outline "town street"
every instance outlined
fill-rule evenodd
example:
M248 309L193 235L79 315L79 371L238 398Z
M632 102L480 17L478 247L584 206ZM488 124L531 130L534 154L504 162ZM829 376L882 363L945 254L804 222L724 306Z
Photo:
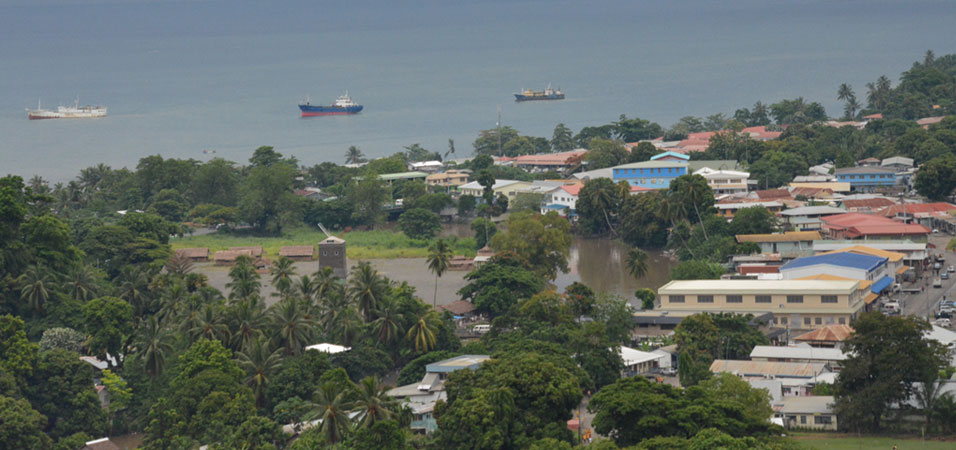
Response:
M956 298L956 281L954 277L956 273L950 273L949 279L942 279L942 287L938 288L931 287L933 280L936 276L930 264L929 270L925 271L922 278L913 283L903 283L903 288L921 287L925 290L918 294L911 294L901 293L892 295L893 299L900 301L904 314L922 317L930 321L934 320L934 313L938 304L944 297L951 300ZM956 265L956 255L945 250L947 244L952 237L947 233L930 234L929 242L937 247L933 249L926 249L934 254L942 253L945 259L941 264L941 274L950 265Z

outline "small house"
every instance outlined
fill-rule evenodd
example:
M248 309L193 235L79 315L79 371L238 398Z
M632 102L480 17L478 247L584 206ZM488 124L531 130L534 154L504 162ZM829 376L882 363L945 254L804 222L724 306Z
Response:
M236 247L230 247L229 250L232 251L248 251L250 256L257 258L262 256L264 253L263 246L238 246Z
M253 257L251 250L225 250L223 251L218 251L214 253L213 258L215 265L231 265L235 263L236 259L240 256L247 256L251 258Z
M292 260L299 261L310 261L316 258L316 251L314 246L307 245L303 246L285 246L281 247L279 254L280 257L285 257Z
M468 271L474 269L474 262L473 258L469 258L465 256L461 255L454 255L449 261L448 270L459 271Z
M778 410L775 416L783 419L785 428L790 429L807 429L833 431L837 430L837 416L833 409L834 397L830 396L811 396L801 397L785 397L778 406Z
M177 256L184 257L195 262L208 261L210 254L210 250L207 248L182 248L174 250Z

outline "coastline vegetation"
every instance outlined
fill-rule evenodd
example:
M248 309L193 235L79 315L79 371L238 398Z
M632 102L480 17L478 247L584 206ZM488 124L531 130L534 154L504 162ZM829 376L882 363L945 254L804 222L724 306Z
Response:
M325 234L316 229L300 227L284 231L280 236L262 236L251 233L234 232L199 235L189 235L179 238L172 238L170 242L172 249L196 247L207 247L213 252L239 246L254 246L261 245L269 258L277 256L281 247L299 245L314 245L325 238ZM331 232L336 236L347 240L347 257L351 259L384 259L407 258L424 258L428 256L429 240L413 239L400 232L384 230ZM472 257L476 254L474 238L449 237L444 239L455 255L461 255Z

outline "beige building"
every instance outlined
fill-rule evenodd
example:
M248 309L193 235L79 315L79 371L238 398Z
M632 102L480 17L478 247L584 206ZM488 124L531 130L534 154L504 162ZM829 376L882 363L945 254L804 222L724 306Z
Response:
M531 186L530 182L519 181L515 180L496 180L492 188L496 198L499 194L505 196L510 200L514 200L517 193ZM485 188L476 181L474 181L459 187L459 191L464 195L471 195L477 197L481 197Z
M757 315L767 313L773 314L773 321L777 326L795 329L813 329L832 324L849 324L864 307L864 292L858 289L860 281L852 280L674 280L661 287L658 291L660 309L665 311L724 312Z
M469 173L464 171L454 170L450 170L443 173L439 173L428 175L426 178L426 184L430 186L457 187L468 183L469 179Z

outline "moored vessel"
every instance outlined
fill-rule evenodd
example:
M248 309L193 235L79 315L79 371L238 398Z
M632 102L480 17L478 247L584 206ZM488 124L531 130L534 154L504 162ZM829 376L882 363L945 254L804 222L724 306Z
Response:
M334 115L340 115L355 114L363 110L363 105L358 104L351 98L346 90L345 94L339 97L330 105L311 105L308 95L304 102L298 105L300 109L302 117Z

